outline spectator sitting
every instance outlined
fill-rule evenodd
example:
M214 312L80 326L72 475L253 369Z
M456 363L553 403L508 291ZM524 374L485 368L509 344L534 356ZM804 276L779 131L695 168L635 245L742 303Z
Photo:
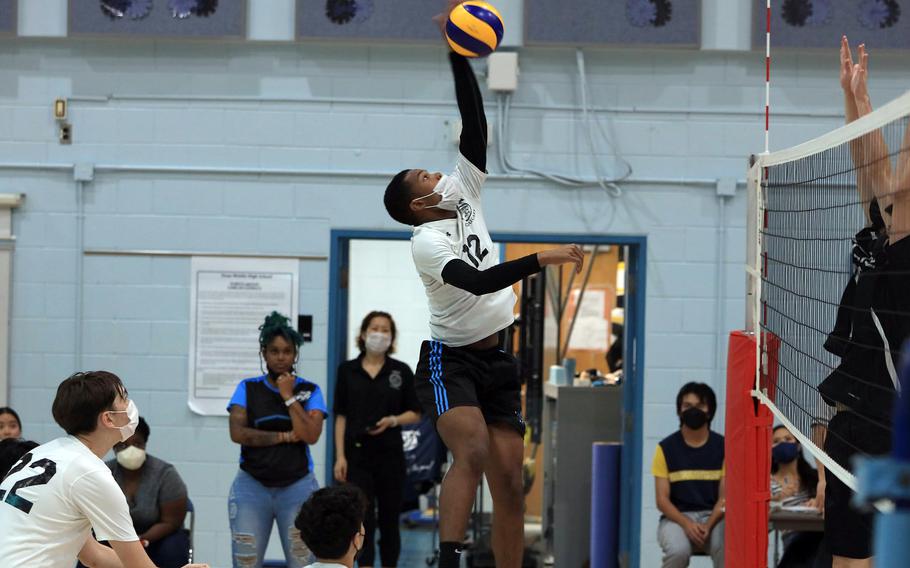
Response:
M791 432L784 425L779 425L772 432L772 463L770 484L772 501L785 507L796 506L815 506L815 494L818 481L818 474L804 458L801 446ZM818 555L823 536L821 532L794 532L788 531L783 534L784 552L777 568L813 567Z
M17 439L21 438L22 432L21 425L21 421L18 414L11 407L0 407L0 440L11 438Z
M365 495L354 485L340 485L321 489L313 493L302 506L294 523L303 541L316 557L317 561L307 568L352 568L363 547L365 532L363 523L365 507Z
M658 530L658 539L663 551L663 568L681 568L687 566L693 549L706 551L711 555L715 568L724 567L724 539L723 516L724 494L724 437L710 430L710 423L716 412L716 396L707 384L690 382L683 386L677 395L676 406L681 425L679 430L661 441L656 450L652 467L655 483L657 508L662 512Z
M5 438L0 441L0 481L4 478L9 470L27 453L40 445L36 442L24 440L17 438Z
M136 432L124 442L113 446L117 459L106 462L115 479L127 498L134 527L150 558L160 568L180 567L187 563L189 547L188 535L182 529L187 510L187 488L173 465L146 453L146 447L150 434L150 429L146 421L140 416Z

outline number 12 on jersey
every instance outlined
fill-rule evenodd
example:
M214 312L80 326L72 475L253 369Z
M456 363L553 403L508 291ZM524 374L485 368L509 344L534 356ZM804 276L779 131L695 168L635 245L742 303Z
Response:
M463 245L463 251L475 268L478 268L488 254L490 252L485 248L481 250L480 240L477 235L471 234L466 239L467 243Z

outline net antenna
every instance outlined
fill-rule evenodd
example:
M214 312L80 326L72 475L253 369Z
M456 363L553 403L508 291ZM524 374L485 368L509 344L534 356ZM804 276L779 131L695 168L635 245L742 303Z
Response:
M771 44L771 0L767 0L766 5L766 52L765 65L766 69L765 92L765 119L764 142L764 154L770 153L769 142L770 103L770 84L771 54L770 50Z
M855 491L856 481L847 463L840 463L825 452L818 431L823 430L833 442L836 433L826 427L836 412L849 411L853 419L884 436L891 436L890 412L899 389L890 375L900 344L889 343L887 328L906 330L910 315L907 302L863 305L843 300L851 282L859 286L866 274L906 282L906 270L878 263L864 273L863 261L855 261L862 231L871 227L878 246L892 247L905 236L898 227L898 207L907 207L910 176L910 91L877 110L809 142L780 151L752 156L749 176L747 324L757 340L755 386L752 396L769 408L774 415L825 468ZM843 349L865 350L871 365L847 367ZM835 334L846 312L850 316L847 336ZM876 225L868 219L878 205L885 220ZM855 331L868 320L872 339ZM839 392L846 392L854 399L837 398ZM876 298L887 292L875 285ZM838 435L841 446L849 442ZM859 456L865 453L853 444ZM890 319L880 326L880 318Z

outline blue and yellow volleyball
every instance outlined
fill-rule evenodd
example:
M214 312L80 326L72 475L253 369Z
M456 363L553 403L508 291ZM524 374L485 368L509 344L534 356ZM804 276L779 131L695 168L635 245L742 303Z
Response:
M453 51L467 57L485 57L494 51L498 46L503 36L504 28L502 18L497 9L487 2L470 0L460 4L451 11L446 26L446 38Z

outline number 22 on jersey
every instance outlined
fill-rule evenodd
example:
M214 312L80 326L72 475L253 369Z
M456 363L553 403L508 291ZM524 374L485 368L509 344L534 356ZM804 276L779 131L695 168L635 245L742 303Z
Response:
M47 484L56 473L56 463L49 459L40 459L31 464L32 453L26 453L20 460L9 472L3 481L4 486L10 481L22 470L27 466L33 469L41 469L42 473L20 479L14 483L7 493L7 489L0 489L0 500L28 514L35 504L17 494L20 489Z

